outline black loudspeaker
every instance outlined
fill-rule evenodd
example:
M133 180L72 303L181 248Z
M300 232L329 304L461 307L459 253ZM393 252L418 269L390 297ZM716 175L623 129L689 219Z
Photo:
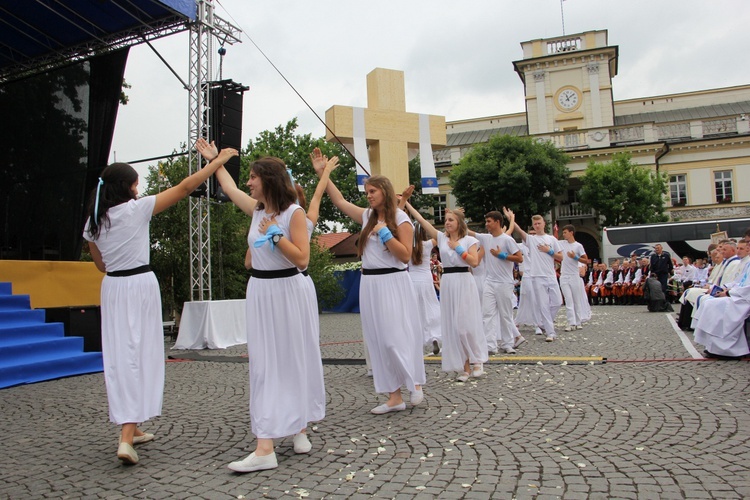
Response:
M210 97L209 101L210 105L209 120L211 135L219 150L228 147L241 150L242 144L242 137L243 93L250 89L230 80L221 80L223 81L212 82L209 87ZM239 184L240 164L240 157L232 157L224 166L235 182ZM212 175L210 192L213 198L222 202L229 201L215 177Z
M50 308L46 308L46 323L50 322L63 323L64 327L65 336L76 336L84 338L84 352L102 352L101 329L101 315L100 306L90 306L73 306Z

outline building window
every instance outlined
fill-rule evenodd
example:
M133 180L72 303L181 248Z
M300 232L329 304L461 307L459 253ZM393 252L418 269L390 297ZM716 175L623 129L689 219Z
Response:
M447 195L437 195L435 196L437 203L437 207L435 210L435 223L440 224L444 224L447 205Z
M671 204L673 206L685 206L687 202L686 174L678 174L676 175L671 175L669 179L669 184Z
M732 171L716 171L714 173L715 191L717 203L731 203L733 198L732 181Z

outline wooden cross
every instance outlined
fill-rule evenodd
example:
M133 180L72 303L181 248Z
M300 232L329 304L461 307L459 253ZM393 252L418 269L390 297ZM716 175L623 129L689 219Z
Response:
M390 179L397 193L409 185L408 152L410 148L419 148L419 113L406 113L405 98L404 71L376 68L367 75L367 85L368 107L364 109L365 125L365 132L373 175L380 174ZM332 132L344 142L351 142L353 138L353 107L334 105L326 111L326 124L332 130L327 132L326 141L335 141ZM438 149L447 145L445 116L429 115L430 138L432 147Z

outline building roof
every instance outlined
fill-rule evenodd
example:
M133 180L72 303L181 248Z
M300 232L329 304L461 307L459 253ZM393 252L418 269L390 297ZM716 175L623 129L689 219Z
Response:
M322 247L327 249L331 249L352 235L352 233L346 232L337 233L320 234L315 237L316 243Z
M620 115L615 117L615 125L618 126L648 123L661 123L716 118L731 116L735 116L743 113L750 114L750 101L739 101L741 102L726 103L696 107L625 115Z
M447 147L466 145L470 145L487 142L491 136L498 134L503 135L520 136L524 136L528 135L528 127L525 125L517 125L515 126L494 128L490 129L460 132L447 135Z

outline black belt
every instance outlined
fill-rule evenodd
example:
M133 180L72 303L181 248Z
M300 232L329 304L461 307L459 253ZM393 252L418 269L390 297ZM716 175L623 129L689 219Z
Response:
M381 275L394 273L406 271L405 267L401 269L397 268L382 268L368 269L362 268L361 271L363 275Z
M106 272L107 276L116 277L125 277L130 276L147 273L151 271L150 265L144 265L134 268L125 270Z
M300 273L297 267L292 268L277 270L265 270L253 269L252 274L252 278L265 279L270 279L291 277Z
M469 267L466 267L460 266L458 267L444 267L442 272L445 274L455 273L470 272L470 271Z

